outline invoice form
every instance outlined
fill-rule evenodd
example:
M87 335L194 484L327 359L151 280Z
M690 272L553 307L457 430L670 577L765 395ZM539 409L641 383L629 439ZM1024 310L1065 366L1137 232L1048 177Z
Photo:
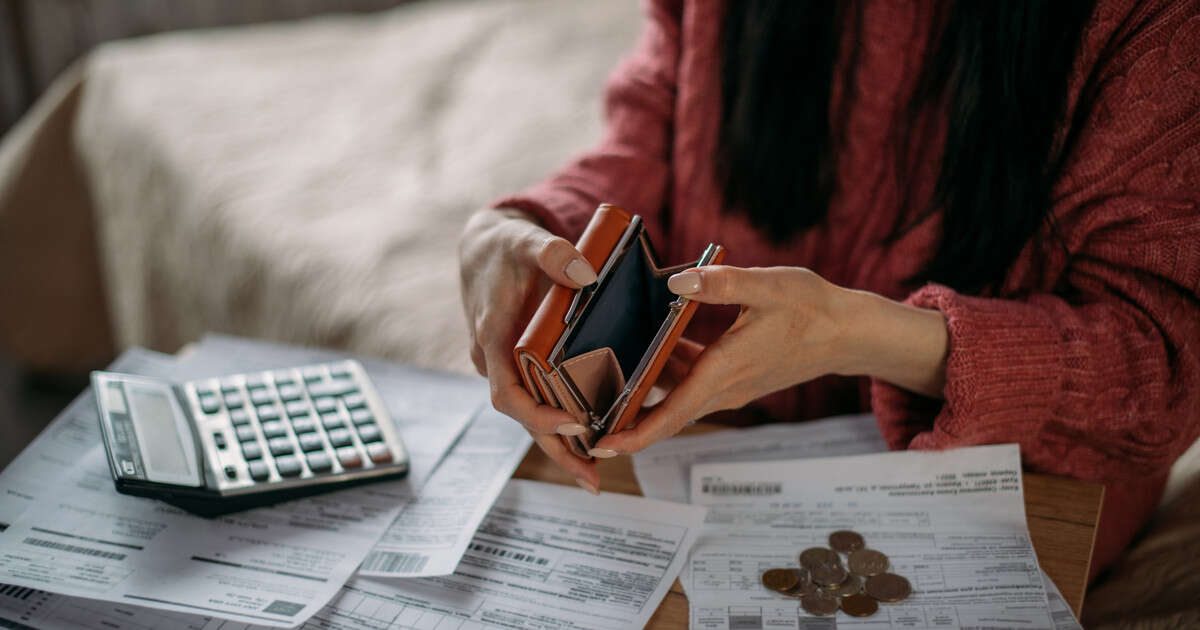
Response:
M802 423L785 423L672 438L659 443L634 455L634 471L645 497L682 502L689 499L691 465L700 462L746 462L883 452L887 450L872 414L840 416ZM1043 571L1042 578L1046 588L1056 630L1080 630L1081 626L1053 581Z
M412 502L406 506L360 566L358 575L381 577L414 577L448 575L454 571L480 523L532 444L532 438L522 426L489 406L481 411Z
M343 587L336 598L302 626L307 630L355 630L452 628L458 630L493 628L613 630L644 627L682 567L704 518L704 508L607 493L595 497L579 489L531 481L511 480L484 520L453 576L395 580L356 577ZM247 630L247 625L199 615L183 616L154 610L45 595L34 591L22 591L6 609L4 592L0 592L0 614L49 630L141 630L158 627L176 627L194 630Z
M830 531L849 528L864 535L868 546L889 556L893 572L907 577L915 590L906 601L881 605L875 616L856 618L837 612L836 627L889 628L1054 628L1041 573L1026 529L1019 453L1017 445L997 445L933 452L910 451L830 458L818 458L754 463L696 464L691 469L691 502L710 508L704 534L694 550L685 574L690 604L691 628L722 630L742 627L809 628L811 617L794 601L762 587L759 576L767 568L797 566L797 553L810 546L825 546Z

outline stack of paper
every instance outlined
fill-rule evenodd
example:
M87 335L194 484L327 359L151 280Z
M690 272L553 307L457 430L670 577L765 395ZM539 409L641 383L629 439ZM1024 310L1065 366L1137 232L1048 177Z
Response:
M94 403L88 392L75 401L0 477L0 626L87 629L193 628L211 630L304 624L306 628L558 627L621 628L644 626L681 569L703 519L704 509L618 495L594 497L577 489L532 482L506 482L532 441L518 424L490 409L483 380L438 374L376 361L363 361L408 446L412 467L408 479L373 484L210 520L197 518L159 502L115 493L104 461ZM182 379L332 360L338 355L225 337L208 337L179 359L142 350L126 352L112 369Z

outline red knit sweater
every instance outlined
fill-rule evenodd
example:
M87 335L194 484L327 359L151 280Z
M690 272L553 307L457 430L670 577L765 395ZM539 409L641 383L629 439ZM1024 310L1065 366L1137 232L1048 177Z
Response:
M1156 506L1170 465L1200 434L1200 11L1200 2L1102 0L1084 34L1069 88L1072 109L1082 89L1096 90L1097 105L1074 144L1053 193L1052 212L1066 250L1026 247L993 297L968 296L934 284L912 292L902 283L931 256L940 234L940 216L926 222L897 242L884 242L903 204L887 138L896 109L906 102L928 43L933 1L864 0L863 38L859 45L858 88L838 166L838 185L825 222L775 248L741 216L723 213L712 160L719 127L719 31L724 4L719 0L651 0L640 46L613 75L605 103L609 129L603 142L539 185L495 204L532 211L555 233L576 239L599 202L612 202L643 215L661 256L674 263L693 257L711 240L728 247L727 264L742 266L801 265L844 287L863 289L945 313L950 335L945 401L923 398L878 381L828 377L763 398L735 416L734 421L796 421L872 407L892 448L938 448L1018 441L1027 469L1101 482L1108 486L1093 563L1094 572L1112 562ZM712 342L733 319L730 309L704 308L687 333L700 342ZM914 182L918 195L931 192L939 164L929 159ZM938 156L939 133L926 138Z

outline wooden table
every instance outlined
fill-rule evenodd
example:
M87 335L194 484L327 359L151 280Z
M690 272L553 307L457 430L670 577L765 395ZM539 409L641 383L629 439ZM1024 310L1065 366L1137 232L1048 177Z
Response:
M1054 581L1078 617L1083 603L1095 534L1103 497L1103 486L1057 477L1026 473L1024 477L1026 515L1033 545L1042 568ZM603 490L641 496L641 491L634 476L631 457L618 457L598 462ZM664 629L687 628L689 605L677 579L647 627ZM535 446L530 451L515 473L515 477L575 486L574 478L561 470ZM682 434L692 434L724 429L713 425L695 425L686 429Z

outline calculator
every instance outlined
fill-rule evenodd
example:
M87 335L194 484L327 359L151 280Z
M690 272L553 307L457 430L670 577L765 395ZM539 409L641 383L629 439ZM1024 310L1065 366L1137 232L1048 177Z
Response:
M408 472L408 455L381 399L358 361L345 361L196 380L179 384L161 379L99 371L92 374L104 444L116 490L126 494L156 498L201 515L213 516L257 507L385 477L401 476Z

